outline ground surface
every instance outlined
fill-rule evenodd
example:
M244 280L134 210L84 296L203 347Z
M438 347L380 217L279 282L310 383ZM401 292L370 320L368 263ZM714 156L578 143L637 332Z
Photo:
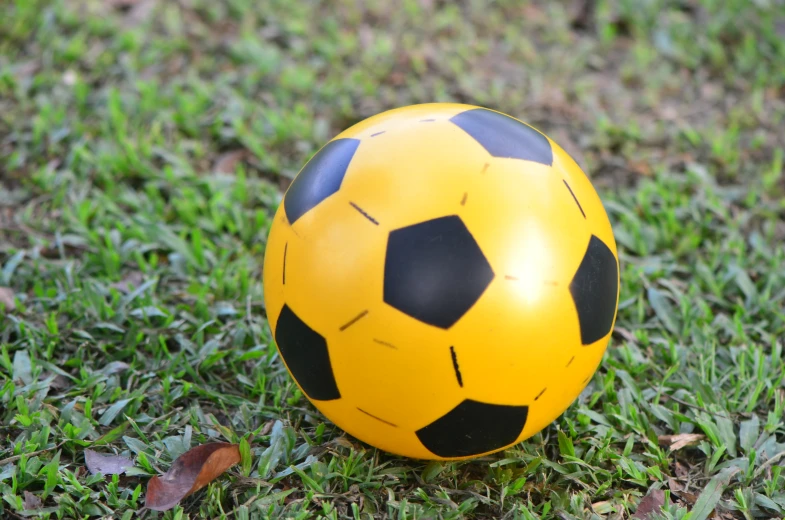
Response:
M0 6L0 287L0 299L15 306L0 322L0 516L136 518L149 476L165 470L184 449L212 440L250 440L253 457L167 513L142 512L141 518L370 518L627 518L651 488L665 490L670 517L772 518L785 514L784 342L785 334L785 181L782 175L785 140L785 7L781 0L501 2L419 0L354 2L79 0L53 2L15 0ZM584 394L558 421L526 443L486 460L455 464L417 463L381 454L346 437L312 411L273 354L261 298L261 268L267 226L281 189L318 147L349 124L389 107L434 100L484 104L533 123L560 142L589 171L613 221L624 270L618 325L604 362ZM137 467L130 475L105 479L85 474L84 450L132 455Z

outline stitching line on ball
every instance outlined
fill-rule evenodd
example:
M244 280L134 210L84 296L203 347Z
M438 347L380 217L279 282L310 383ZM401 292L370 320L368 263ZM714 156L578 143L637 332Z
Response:
M394 345L388 342L374 338L373 341L381 345L397 350L399 348Z
M282 279L283 285L285 285L286 281L286 264L288 245L288 241L285 245L283 257Z
M569 191L582 214L585 220L587 218L585 213L581 205L573 191L565 179L562 180Z
M453 346L451 346L450 349L452 360L453 365L458 382L459 386L463 388L462 376L459 367L457 359L457 355Z
M397 427L397 425L378 417L358 407L356 409L370 417L375 419L388 425L393 427Z
M342 326L341 326L339 330L342 331L346 330L349 327L368 314L369 310L364 310L358 315L353 318L348 322Z
M353 207L365 217L370 221L376 225L379 225L379 222L376 220L362 209L356 204L354 202L350 202L350 205Z

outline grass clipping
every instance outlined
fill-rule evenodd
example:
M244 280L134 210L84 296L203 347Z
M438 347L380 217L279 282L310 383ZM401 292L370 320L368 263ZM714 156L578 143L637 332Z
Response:
M163 475L154 477L148 482L145 506L151 510L164 511L171 509L183 499L205 486L241 460L239 445L227 443L208 443L191 449L176 459L168 471Z

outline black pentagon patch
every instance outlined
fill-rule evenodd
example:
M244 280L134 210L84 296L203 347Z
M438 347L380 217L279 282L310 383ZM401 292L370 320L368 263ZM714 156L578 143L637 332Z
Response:
M284 306L277 320L275 339L284 361L295 379L309 398L323 401L341 398L334 376L325 339L299 318L288 305Z
M437 456L448 458L453 457L465 457L477 455L502 448L513 443L521 433L526 423L528 412L528 406L516 406L489 404L467 399L445 415L415 433L426 448Z
M610 332L617 306L618 288L618 265L616 259L611 250L601 239L592 235L584 257L570 285L570 291L574 300L579 319L582 344L587 345L599 340Z
M351 161L360 143L358 139L343 138L330 141L312 157L294 179L286 192L284 200L284 206L287 218L291 224L328 197L338 191Z
M383 301L404 313L425 323L445 329L449 328L471 308L494 278L494 272L474 239L459 216L453 215L434 219L392 231L389 236L386 252Z
M469 109L454 116L450 120L480 143L493 157L512 158L536 162L544 165L551 166L553 162L553 152L547 137L535 129L507 115L483 108Z

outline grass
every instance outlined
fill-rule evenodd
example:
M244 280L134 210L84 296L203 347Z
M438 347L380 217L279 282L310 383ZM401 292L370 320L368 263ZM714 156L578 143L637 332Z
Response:
M353 2L89 0L13 0L0 5L0 281L15 293L15 309L0 320L0 512L2 518L137 518L147 477L163 471L187 448L213 440L250 443L251 457L168 513L142 512L141 518L626 518L651 489L666 489L665 518L768 518L785 516L785 357L785 235L784 124L785 118L785 5L780 1L615 1L538 3L418 0ZM460 101L493 107L537 125L573 154L592 177L613 222L623 266L620 317L605 359L586 391L560 419L525 443L482 461L441 464L399 459L360 444L323 420L299 393L276 357L264 316L260 270L270 218L287 183L315 149L349 124L388 108L423 101ZM131 455L137 465L124 476L103 477L85 473L83 450ZM672 450L664 435L701 434L690 446ZM30 493L43 501L40 510L24 509Z

